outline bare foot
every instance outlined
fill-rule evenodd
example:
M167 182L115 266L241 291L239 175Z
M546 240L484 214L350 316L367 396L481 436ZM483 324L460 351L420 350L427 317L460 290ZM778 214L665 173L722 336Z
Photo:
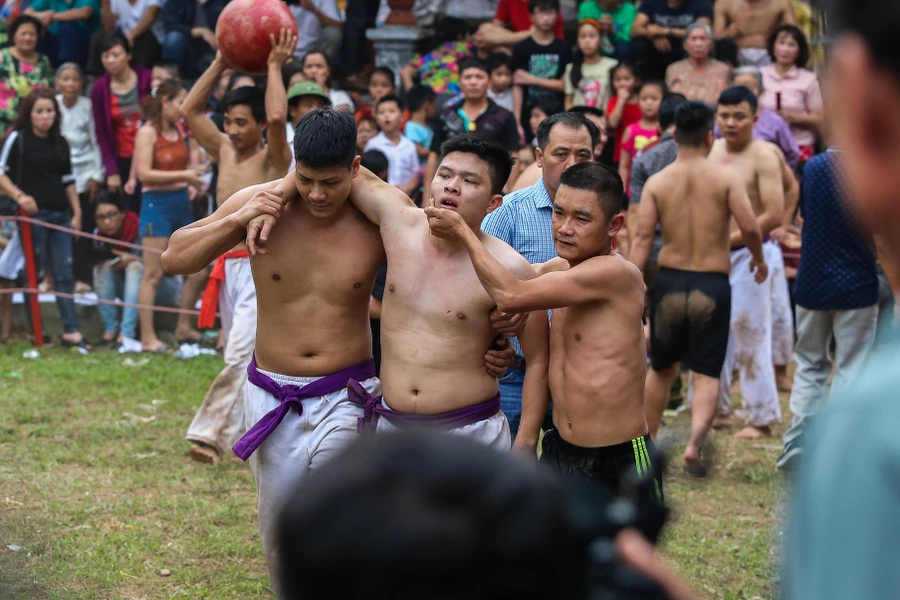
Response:
M150 339L152 340L143 341L141 342L142 346L142 352L156 353L159 352L166 352L169 346L158 339Z
M730 415L717 415L714 419L711 426L713 429L717 430L729 428L733 425L732 419Z
M191 328L185 328L183 329L176 329L175 334L176 340L180 343L184 343L199 342L204 336L198 331Z
M700 456L700 448L689 443L686 448L684 455L685 464L683 470L688 474L696 478L704 478L708 475L706 467L702 463Z
M190 456L193 460L204 463L215 465L219 463L219 456L211 446L196 442L190 447Z
M793 384L792 378L787 374L787 366L775 366L775 373L777 389L781 392L789 392L792 390Z
M771 436L771 430L769 426L758 427L752 426L747 426L732 436L737 439L750 440L759 439Z

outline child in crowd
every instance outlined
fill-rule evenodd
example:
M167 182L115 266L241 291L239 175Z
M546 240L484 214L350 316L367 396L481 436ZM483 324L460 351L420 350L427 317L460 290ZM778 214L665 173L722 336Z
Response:
M498 52L490 55L488 62L490 69L490 86L488 90L488 97L501 107L511 112L515 111L514 110L512 83L511 57L507 54Z
M368 142L380 131L376 120L374 116L366 116L361 118L360 118L357 124L357 152L362 155L365 151L365 148Z
M369 103L363 104L356 113L356 119L358 120L364 116L369 116L374 114L373 108L381 98L388 96L393 96L397 94L395 84L395 76L393 70L387 67L382 66L375 68L370 77L368 87Z
M607 101L606 112L609 130L614 131L613 163L617 165L620 160L621 148L624 137L624 131L630 125L640 120L642 116L636 92L640 84L637 68L633 63L622 62L612 69L610 73L611 88L616 93Z
M565 85L565 109L569 110L574 106L603 107L609 95L610 72L618 64L616 60L603 56L600 51L602 35L600 23L595 19L583 19L579 24L577 35L578 50L572 63L567 66L564 77Z
M637 10L634 2L619 0L585 0L580 5L578 11L578 20L591 19L596 20L601 26L600 33L606 41L604 54L610 55L620 60L630 59L632 53L631 32L632 26L637 14Z
M531 131L536 133L537 129L544 120L559 111L554 111L552 107L549 103L542 102L538 102L530 106L528 111L529 119L528 123ZM537 147L537 141L535 136L530 142L530 146Z
M409 90L407 95L408 109L410 113L410 117L404 128L404 135L415 144L420 164L424 164L427 160L434 133L428 124L435 118L436 108L436 93L429 87L417 84Z
M534 131L530 129L528 108L540 102L547 104L551 114L564 110L564 87L563 78L566 67L572 60L572 49L569 43L555 36L554 31L559 13L559 0L529 0L529 10L533 26L531 35L514 46L513 51L514 114L518 121L520 141L524 143L533 137Z
M384 153L388 158L389 164L387 182L401 189L408 195L412 196L419 186L419 161L416 145L402 134L402 118L404 107L402 100L395 96L387 96L380 99L375 106L375 116L379 127L381 131L369 140L365 147L365 151L378 150Z
M622 140L619 171L625 185L626 195L630 194L630 183L631 167L634 159L638 158L644 150L659 139L659 108L666 91L663 82L652 81L644 83L641 87L638 97L638 102L641 114L639 121L626 127Z

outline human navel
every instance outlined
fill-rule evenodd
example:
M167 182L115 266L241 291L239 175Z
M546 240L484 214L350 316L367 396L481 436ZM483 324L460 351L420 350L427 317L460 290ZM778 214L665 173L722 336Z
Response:
M577 341L580 341L581 339L581 337L579 333L575 333L574 335L574 339Z
M281 276L279 274L275 273L272 274L272 279L277 282L281 280Z

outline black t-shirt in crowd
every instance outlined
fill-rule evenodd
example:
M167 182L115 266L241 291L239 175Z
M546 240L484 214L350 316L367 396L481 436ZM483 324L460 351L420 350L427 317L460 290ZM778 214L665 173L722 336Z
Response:
M7 175L24 193L34 198L39 210L67 212L71 210L66 191L68 185L74 185L75 178L72 172L68 143L62 138L59 149L48 137L40 138L31 131L13 131L7 137L0 152L0 173ZM21 182L18 178L21 170Z
M713 19L713 8L710 0L684 0L679 7L671 7L668 0L643 0L640 5L639 12L648 15L649 23L669 28L684 29L701 18Z
M527 71L537 77L544 79L559 79L563 77L567 65L572 61L573 55L572 46L564 40L555 39L548 45L538 44L531 36L513 46L512 67L513 71L520 69ZM539 86L524 86L522 113L522 123L527 123L530 116L529 111L530 107L538 103L545 104L551 112L561 112L564 107L564 94Z
M460 109L464 100L463 96L447 103L441 111L434 127L434 134L430 150L440 155L442 143L458 135L469 132L478 135L501 145L511 152L519 150L518 131L514 116L508 111L498 105L488 98L486 109L476 119L474 123L467 123Z

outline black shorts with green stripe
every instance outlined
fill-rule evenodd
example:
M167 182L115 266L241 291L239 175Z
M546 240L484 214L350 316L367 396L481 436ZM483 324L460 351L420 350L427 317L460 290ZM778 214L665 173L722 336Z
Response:
M544 434L540 461L564 476L574 477L601 485L615 496L620 490L623 479L630 473L636 473L640 476L646 473L653 473L655 480L655 499L663 504L663 484L661 478L655 473L653 460L659 455L649 435L636 438L630 441L610 446L591 448L580 447L567 442L561 438L557 430L551 429Z

